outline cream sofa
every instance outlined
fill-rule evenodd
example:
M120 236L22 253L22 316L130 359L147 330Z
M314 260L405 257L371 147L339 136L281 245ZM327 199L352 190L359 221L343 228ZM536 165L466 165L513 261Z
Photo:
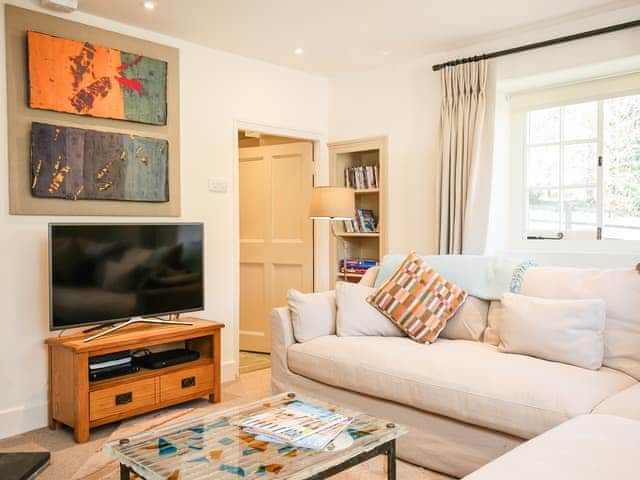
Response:
M468 300L477 314L483 315L484 327L475 340L441 339L430 345L420 345L405 337L354 337L322 336L303 343L296 343L288 307L272 311L272 390L276 392L292 390L319 398L334 401L408 425L411 431L399 440L398 456L406 461L457 477L467 475L522 443L574 417L595 412L640 419L640 275L633 269L613 270L541 268L529 268L523 278L521 294L549 298L603 298L607 305L604 366L596 371L526 356L498 352L501 311L500 302L487 302L472 297ZM373 271L362 280L372 285L376 275Z
M637 458L640 441L640 422L623 417L597 414L577 416L521 445L469 475L464 480L574 480L633 479L640 478L640 463Z

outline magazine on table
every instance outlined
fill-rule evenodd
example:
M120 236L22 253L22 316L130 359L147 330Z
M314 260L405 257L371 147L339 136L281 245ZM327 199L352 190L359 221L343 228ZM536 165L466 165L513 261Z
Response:
M332 411L296 400L278 408L271 409L267 411L238 421L236 425L243 427L247 433L268 437L272 441L278 441L293 444L312 435L323 433L328 434L330 428L342 426L342 430L351 420L350 418ZM321 443L322 438L318 437L307 441L313 443Z
M318 450L323 449L339 435L343 432L346 427L351 423L351 419L346 419L344 422L338 423L333 426L321 431L317 433L311 434L296 441L292 442L286 442L278 438L261 434L250 429L244 429L245 433L254 434L256 440L272 443L284 444L288 443L296 447L306 448Z

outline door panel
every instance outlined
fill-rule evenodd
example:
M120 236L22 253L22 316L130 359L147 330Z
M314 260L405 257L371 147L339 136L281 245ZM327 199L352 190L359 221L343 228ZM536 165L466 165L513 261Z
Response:
M240 161L239 170L240 186L239 190L240 194L240 236L241 240L263 240L266 230L265 226L267 209L267 199L268 199L265 182L265 161L262 157L246 158Z
M313 226L308 214L313 178L312 145L309 141L280 145L244 148L240 148L240 349L261 352L270 352L270 336L269 315L272 308L286 304L286 292L290 287L309 293L313 288Z
M279 306L286 305L286 293L291 288L295 288L304 292L304 281L303 277L304 273L303 268L299 265L273 264L272 293L272 304Z

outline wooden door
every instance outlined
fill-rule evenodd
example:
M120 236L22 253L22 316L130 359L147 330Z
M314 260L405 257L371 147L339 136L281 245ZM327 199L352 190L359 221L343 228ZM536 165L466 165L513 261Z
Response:
M244 148L239 149L240 215L240 349L259 352L270 352L270 334L269 315L272 308L286 305L286 292L290 287L305 292L311 292L313 288L313 225L308 215L313 179L313 145L309 141L279 145Z

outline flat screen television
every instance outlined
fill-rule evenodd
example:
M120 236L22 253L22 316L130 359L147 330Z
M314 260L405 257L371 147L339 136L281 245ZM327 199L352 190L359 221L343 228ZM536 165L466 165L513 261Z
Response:
M50 329L54 330L126 320L135 317L148 317L204 310L203 257L203 224L199 223L130 224L49 224Z

